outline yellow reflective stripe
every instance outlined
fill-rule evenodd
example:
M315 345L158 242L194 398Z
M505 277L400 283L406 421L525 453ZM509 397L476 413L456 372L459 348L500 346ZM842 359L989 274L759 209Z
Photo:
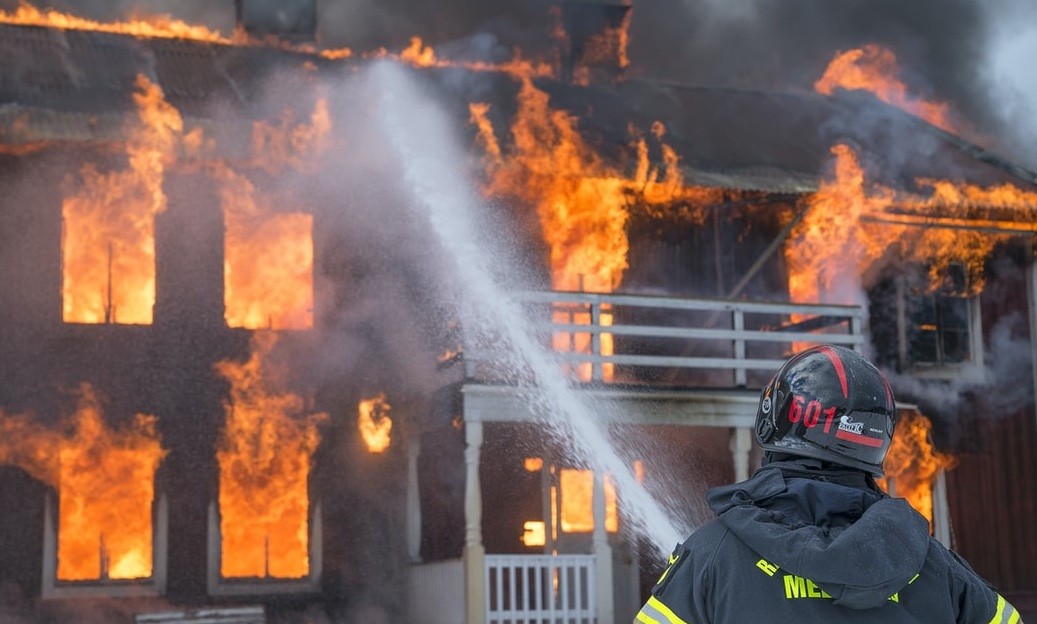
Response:
M653 611L663 618L661 619L669 624L689 624L678 616L666 605L654 596L650 596L642 612L652 613Z
M997 607L994 615L988 624L1018 624L1020 621L1020 615L1010 603L1006 601L1004 597L998 595Z
M636 616L636 621L646 624L689 624L678 616L667 606L654 596L650 596L645 604Z
M993 617L988 624L1001 624L1004 610L1006 603L1005 599L1002 596L998 595L997 605L995 613Z
M675 563L679 560L680 556L676 554L671 554L669 557L667 567L659 578L656 582L656 585L660 583L665 579Z
M664 624L646 614L644 610L643 610L638 613L636 617L636 621L645 624Z

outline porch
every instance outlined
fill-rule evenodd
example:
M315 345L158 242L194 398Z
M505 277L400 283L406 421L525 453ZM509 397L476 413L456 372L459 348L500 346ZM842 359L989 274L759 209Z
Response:
M672 425L726 430L735 478L741 481L751 473L751 437L759 391L795 345L826 343L861 349L864 310L856 306L807 305L582 293L536 292L517 296L529 312L533 332L554 351L561 371L568 376L577 395L605 406L621 425ZM464 547L461 560L414 564L411 569L410 597L415 624L457 623L520 624L610 624L632 618L639 588L627 578L637 570L622 570L614 564L613 539L606 531L605 475L593 474L592 530L584 553L562 553L547 543L542 554L487 553L483 541L483 506L480 465L486 425L498 423L535 423L544 418L531 407L526 389L499 373L495 345L464 345L465 376L461 388L465 449ZM410 510L409 526L420 526L420 511L416 502ZM412 464L416 466L417 449L412 449ZM549 534L552 520L545 511Z

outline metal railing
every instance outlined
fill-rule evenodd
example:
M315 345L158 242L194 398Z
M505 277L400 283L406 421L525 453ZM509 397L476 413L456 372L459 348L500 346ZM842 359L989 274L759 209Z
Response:
M661 383L746 387L753 371L772 374L790 353L809 344L837 344L860 350L863 344L864 309L860 306L749 302L628 295L547 291L518 293L515 298L525 308L530 328L552 349L565 370L580 381L606 382ZM493 362L505 356L503 350L489 343L480 345L465 345L468 378L494 377Z
M593 555L488 555L485 559L486 612L485 623L490 624L594 624L597 618L595 560Z

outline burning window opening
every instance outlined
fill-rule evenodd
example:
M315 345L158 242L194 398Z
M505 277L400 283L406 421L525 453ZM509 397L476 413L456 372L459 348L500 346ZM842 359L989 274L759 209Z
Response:
M216 167L213 174L219 181L225 224L224 296L225 318L228 326L250 329L311 329L313 325L313 215L300 212L275 212L266 197L262 196L247 177L226 167Z
M149 579L164 573L164 562L156 571L156 561L165 555L157 551L156 544L165 541L161 530L155 533L156 518L165 519L155 508L154 476L165 453L157 433L155 417L138 414L125 428L113 429L105 422L99 398L88 384L79 388L77 410L66 420L67 431L62 433L46 428L24 416L9 416L0 412L0 461L20 467L57 490L57 522L54 528L53 503L48 499L47 521L51 527L45 532L45 550L51 554L46 561L45 588L54 589L59 582L127 581Z
M594 529L593 497L595 476L593 471L585 469L562 468L552 464L547 467L546 483L550 523L550 539L552 550L563 535L590 534ZM617 533L619 528L618 496L613 480L606 476L602 482L605 499L605 530L609 533ZM524 533L518 538L526 547L543 547L548 545L548 520L529 520L524 522ZM529 472L538 472L545 469L544 459L540 457L528 457L523 460L523 468Z
M388 402L384 393L380 393L374 397L361 400L358 405L358 412L357 425L368 452L376 454L384 452L390 445L393 422L390 416L391 406Z
M902 414L894 432L894 436L884 463L885 478L879 481L881 486L895 496L906 499L912 507L929 521L931 533L934 527L933 498L934 482L940 472L950 469L956 464L956 459L935 449L931 439L932 424L928 418L919 412L913 410Z
M165 209L166 198L162 188L164 173L183 130L183 123L178 111L167 103L160 88L143 76L138 76L133 98L137 107L138 123L128 129L127 150L128 168L103 173L91 164L81 170L82 186L75 194L66 198L62 204L63 320L69 323L92 323L151 324L155 295L155 258L154 217Z
M320 441L317 425L328 417L322 413L307 413L304 401L296 394L274 391L269 359L277 337L264 331L253 336L252 354L247 362L223 361L216 365L217 373L230 383L230 397L225 403L226 422L217 453L219 468L219 576L226 579L305 579L311 574L311 527L311 506L309 484L312 457Z
M542 547L546 545L546 523L543 521L526 521L523 526L524 532L520 539L525 546L530 547Z
M593 471L563 468L559 472L559 485L557 493L560 500L559 525L563 533L585 533L593 531L594 527L593 509L592 504L594 475ZM617 533L619 525L619 521L616 488L611 479L607 477L604 479L605 509L605 530L610 533Z
M220 183L220 195L225 224L225 318L228 326L250 329L311 329L313 325L313 216L304 212L290 212L275 206L278 202L259 191L249 178L224 164L214 163L210 168L211 175ZM287 108L277 123L257 122L253 125L252 144L252 165L273 175L280 174L289 168L301 172L312 172L318 157L329 145L331 124L326 98L318 98L308 122L295 123L292 111Z

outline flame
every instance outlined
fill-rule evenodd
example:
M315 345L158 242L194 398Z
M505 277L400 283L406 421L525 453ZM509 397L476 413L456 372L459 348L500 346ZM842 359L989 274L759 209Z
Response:
M268 197L261 195L247 177L224 166L213 168L213 176L221 182L220 193L225 223L224 296L226 321L229 327L293 329L308 329L313 327L313 216L300 212L275 212Z
M894 257L928 266L931 286L935 288L950 262L962 262L966 265L971 292L982 290L984 263L997 243L1008 237L1008 233L981 231L978 227L987 223L968 218L976 207L1001 209L1011 223L1037 231L1037 194L1007 184L987 188L945 180L920 179L916 181L919 187L933 191L929 196L901 193L877 184L868 184L856 153L848 146L839 143L831 149L835 158L833 175L822 181L818 191L808 198L802 221L794 228L784 252L789 270L789 293L794 302L855 303L852 293L845 288L859 283L885 259ZM911 227L931 224L952 227Z
M391 406L387 401L383 392L372 398L361 400L358 405L358 414L357 425L366 446L371 453L382 453L388 448L391 442L391 433L393 422L390 416Z
M508 74L517 78L532 77L551 77L555 73L550 64L522 58L518 51L511 60L498 63L478 61L467 61L444 59L437 56L433 47L424 43L420 37L412 36L409 45L398 53L391 52L385 48L380 48L362 54L363 58L372 59L390 59L420 68L461 68L476 72L495 72Z
M523 526L524 532L520 539L525 546L529 547L544 546L546 543L546 526L544 521L526 521Z
M165 38L186 39L222 43L233 43L218 33L203 26L191 25L166 15L140 17L121 22L100 22L75 16L50 9L40 10L22 1L14 12L0 11L0 23L34 26L72 30L95 31L146 38Z
M684 185L676 152L663 143L664 174L650 164L648 145L643 136L635 142L636 166L630 175L607 163L579 134L577 118L564 111L550 108L547 94L535 87L530 79L523 77L518 98L518 110L511 127L512 147L505 153L495 135L487 103L474 103L469 106L470 118L485 149L484 164L489 179L483 190L488 197L513 199L535 208L549 253L552 285L555 290L610 292L619 286L627 266L629 243L626 232L631 207L659 212L677 202L695 206L719 199L722 192ZM555 350L585 353L591 351L590 333L558 332L553 339ZM554 315L557 323L589 324L591 314L580 310L563 310ZM611 333L601 333L601 355L613 354ZM590 380L590 365L581 365L577 371L579 379ZM653 129L660 140L666 129L659 123ZM601 325L611 324L611 313L602 313ZM612 379L611 366L605 365L604 379Z
M276 341L274 333L258 332L253 337L251 358L243 363L224 361L216 365L217 373L230 383L230 399L225 403L226 423L217 453L220 472L219 500L222 543L221 572L223 577L252 577L301 578L309 573L309 501L308 482L311 459L319 443L318 423L326 419L326 414L308 414L303 400L293 393L274 391L267 359Z
M850 51L841 51L832 59L823 75L814 85L815 90L823 94L830 95L837 89L869 91L882 100L923 119L934 125L950 132L957 132L949 117L948 104L922 100L908 95L906 87L899 77L900 72L895 55L889 50L873 43Z
M276 124L262 121L255 122L253 126L252 141L253 164L273 175L279 174L290 168L302 172L312 171L319 156L329 147L332 124L326 98L320 97L316 102L308 123L295 123L294 113L287 107Z
M906 499L914 509L924 516L932 524L933 520L932 497L933 482L939 471L949 469L957 463L954 457L936 451L931 441L931 421L919 412L908 412L896 425L892 442L884 462L885 477L883 487L887 488L890 480L896 496Z
M127 142L128 168L104 174L91 165L83 166L81 189L63 202L63 317L66 322L150 324L155 297L154 217L165 209L166 199L162 187L164 172L171 159L183 129L183 122L177 110L165 101L161 89L143 76L138 76L134 96L139 122L130 128Z
M275 208L273 199L260 193L246 176L221 163L211 166L211 175L220 182L220 194L226 227L225 246L225 316L229 326L247 328L310 329L313 325L313 216L302 212L288 212L283 205ZM273 175L281 174L289 168L301 172L312 172L318 157L330 144L331 121L326 99L319 98L308 122L296 124L290 110L285 110L278 123L256 122L253 127L253 155L251 164Z
M48 429L21 415L10 416L0 411L0 463L16 465L58 490L58 554L57 579L67 581L148 578L153 572L152 528L155 472L165 454L157 434L155 417L137 414L129 426L116 430L109 428L104 421L100 400L88 384L79 388L77 410L67 421L67 433Z
M568 533L591 532L594 528L594 523L592 503L594 474L591 470L561 469L559 473L559 490L561 501L561 509L560 522L562 531ZM606 512L605 517L605 530L613 533L618 531L618 513L617 496L615 486L610 479L605 479L604 486Z
M524 468L527 472L535 472L539 471L543 469L544 462L542 458L538 457L526 457L523 462Z

